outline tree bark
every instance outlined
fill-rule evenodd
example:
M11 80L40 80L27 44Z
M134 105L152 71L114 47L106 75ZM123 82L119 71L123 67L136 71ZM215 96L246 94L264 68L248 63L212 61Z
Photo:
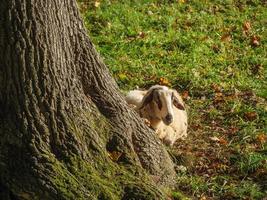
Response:
M115 82L89 39L78 12L75 0L46 0L42 1L32 0L10 0L0 2L0 131L0 199L128 199L165 199L163 188L173 185L175 174L172 162L163 146L150 129L146 127L142 121L127 105Z

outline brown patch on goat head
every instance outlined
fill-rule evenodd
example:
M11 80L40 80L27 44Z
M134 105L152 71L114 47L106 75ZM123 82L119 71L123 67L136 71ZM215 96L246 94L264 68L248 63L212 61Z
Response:
M141 109L145 107L147 105L153 101L155 101L157 104L159 109L161 110L162 108L162 103L160 99L159 94L157 89L154 89L152 90L147 94L146 95L144 98L143 103L141 107Z
M172 98L174 106L178 109L183 110L185 110L185 107L184 106L174 94L172 94Z
M163 105L162 104L161 99L160 101L160 96L157 89L156 91L155 89L154 94L154 98L153 98L156 103L157 103L159 110L161 110Z
M144 98L143 101L141 108L142 109L143 108L148 104L152 102L153 98L153 96L154 90L153 90L149 92L142 98Z

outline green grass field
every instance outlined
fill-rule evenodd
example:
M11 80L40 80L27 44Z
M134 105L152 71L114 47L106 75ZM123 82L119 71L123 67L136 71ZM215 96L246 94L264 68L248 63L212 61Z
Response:
M177 166L177 183L175 191L171 194L173 199L180 199L180 192L189 198L205 200L210 199L262 199L267 196L267 28L267 2L263 0L227 0L223 1L215 0L176 0L162 1L142 0L105 0L88 3L79 3L89 35L123 92L137 87L146 88L154 84L163 84L177 89L182 95L188 107L190 125L188 138L184 142L178 141L174 147L168 149Z

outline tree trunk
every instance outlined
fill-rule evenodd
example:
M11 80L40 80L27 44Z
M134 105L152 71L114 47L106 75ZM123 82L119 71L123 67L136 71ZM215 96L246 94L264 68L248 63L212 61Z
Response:
M75 0L46 0L42 1L32 0L10 0L0 2L0 123L0 199L128 199L164 199L163 187L172 185L175 175L172 162L163 146L151 130L146 127L142 121L127 105L116 84L89 39L79 15Z

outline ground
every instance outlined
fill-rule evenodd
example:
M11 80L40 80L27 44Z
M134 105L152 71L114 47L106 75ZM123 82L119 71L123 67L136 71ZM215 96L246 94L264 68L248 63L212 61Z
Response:
M176 188L170 195L172 199L180 199L183 195L193 199L262 199L267 196L267 61L266 57L267 47L267 2L263 0L225 1L213 0L178 0L174 1L130 0L121 1L117 0L105 0L79 3L84 20L90 36L121 89L124 92L137 87L146 88L154 84L163 84L177 89L181 94L186 102L189 115L189 137L183 141L177 141L174 147L168 149L176 164L177 174L177 183Z

